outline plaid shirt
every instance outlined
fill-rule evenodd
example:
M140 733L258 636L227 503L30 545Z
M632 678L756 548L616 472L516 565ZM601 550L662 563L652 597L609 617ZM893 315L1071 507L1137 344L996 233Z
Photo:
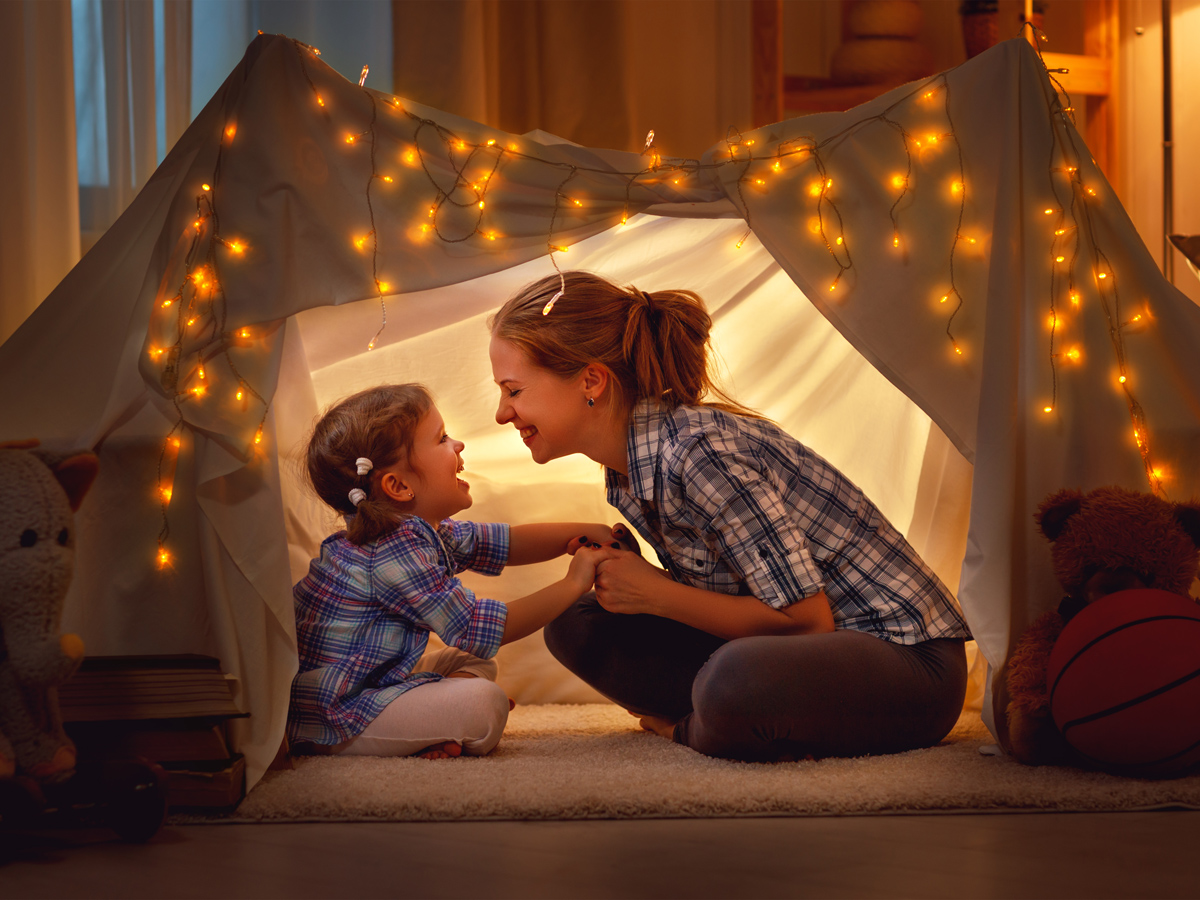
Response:
M664 567L676 581L715 592L752 595L777 610L823 590L830 601L836 627L867 632L889 641L912 644L934 638L971 637L954 598L903 537L853 483L837 469L770 422L731 414L708 406L670 408L644 400L633 409L628 441L629 476L606 470L607 498L655 548Z
M454 576L466 568L491 575L499 574L508 560L509 525L444 520L436 530L420 517L403 519L394 531L375 541L357 547L341 531L323 541L320 557L311 562L309 573L294 589L300 667L292 685L287 732L291 740L334 745L360 734L397 696L418 685L442 679L433 672L410 673L425 651L431 630L448 644L485 659L494 656L500 645L508 612L503 602L477 597Z

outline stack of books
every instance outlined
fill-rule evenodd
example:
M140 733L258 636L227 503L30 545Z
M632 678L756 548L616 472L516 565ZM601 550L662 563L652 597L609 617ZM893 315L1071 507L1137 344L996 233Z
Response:
M234 703L231 679L222 670L217 659L203 655L179 654L175 655L86 657L74 677L59 687L59 701L65 729L78 748L81 759L119 759L140 758L159 764L168 774L168 806L174 811L230 811L244 798L245 764L242 755L231 751L227 731L228 720L245 716Z

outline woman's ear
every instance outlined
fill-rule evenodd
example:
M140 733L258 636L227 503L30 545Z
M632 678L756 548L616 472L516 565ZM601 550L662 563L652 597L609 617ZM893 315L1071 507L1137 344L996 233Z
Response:
M410 502L414 499L415 494L408 481L401 474L394 471L385 471L380 478L379 485L384 494L392 500L398 503L405 503Z
M594 399L601 398L609 385L611 378L609 371L602 366L595 364L590 364L584 367L581 376L581 384L587 396Z

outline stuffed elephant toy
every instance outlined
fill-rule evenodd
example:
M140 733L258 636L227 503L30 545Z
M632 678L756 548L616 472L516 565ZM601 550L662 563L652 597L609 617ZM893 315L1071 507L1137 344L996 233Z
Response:
M98 472L98 459L90 452L57 453L38 447L36 441L0 444L0 777L22 774L47 783L64 780L74 773L76 750L62 728L56 688L75 672L84 654L79 636L60 633L63 604L73 574L75 537L73 515Z

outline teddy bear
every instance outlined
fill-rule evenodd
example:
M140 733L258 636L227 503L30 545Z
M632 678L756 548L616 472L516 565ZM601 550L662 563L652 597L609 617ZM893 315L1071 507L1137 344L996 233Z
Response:
M1053 571L1066 594L1057 608L1038 617L1020 636L1006 664L996 677L995 716L1000 744L1020 762L1031 765L1075 763L1074 753L1058 731L1052 719L1045 675L1050 654L1066 623L1088 604L1108 594L1136 588L1152 588L1187 596L1200 568L1200 504L1172 503L1153 495L1111 486L1085 492L1062 489L1043 500L1034 516L1037 527L1050 542Z
M67 780L75 769L76 751L63 729L57 701L57 687L75 672L83 656L83 643L76 634L60 634L61 614L74 567L74 514L99 470L97 456L85 451L58 453L39 447L37 441L0 443L0 776L22 774L47 783Z

